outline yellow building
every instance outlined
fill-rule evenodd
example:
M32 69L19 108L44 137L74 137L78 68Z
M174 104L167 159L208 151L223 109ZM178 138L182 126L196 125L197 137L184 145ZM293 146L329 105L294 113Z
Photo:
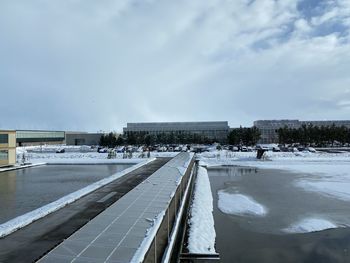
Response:
M6 166L15 165L16 163L16 131L0 130L0 167L2 166Z

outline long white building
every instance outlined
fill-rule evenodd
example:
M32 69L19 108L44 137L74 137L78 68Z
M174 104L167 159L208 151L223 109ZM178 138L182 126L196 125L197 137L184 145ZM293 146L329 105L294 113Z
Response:
M123 128L123 132L126 134L129 132L135 132L152 134L171 133L179 134L184 133L194 133L213 140L217 140L219 142L226 142L229 131L229 126L227 121L215 121L211 122L158 122L136 123L127 123L127 127Z

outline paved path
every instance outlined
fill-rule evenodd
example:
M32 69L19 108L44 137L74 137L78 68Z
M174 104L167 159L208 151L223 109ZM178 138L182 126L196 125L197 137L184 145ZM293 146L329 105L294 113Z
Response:
M0 239L0 263L14 262L18 263L23 262L34 262L57 245L70 236L76 231L107 208L147 178L171 159L169 158L158 158L158 159L126 175L103 187L67 206L25 227L4 238Z
M115 203L61 244L42 259L39 263L53 263L69 262L82 263L104 262L113 263L126 263L135 260L135 262L141 262L152 244L153 236L158 230L161 222L166 220L164 216L184 174L193 156L188 153L181 153L167 163L153 174L146 180L125 195L119 201Z

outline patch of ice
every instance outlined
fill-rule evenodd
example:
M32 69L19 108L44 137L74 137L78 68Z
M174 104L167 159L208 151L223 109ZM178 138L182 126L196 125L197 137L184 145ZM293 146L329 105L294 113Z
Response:
M284 232L291 233L306 233L310 232L321 231L327 229L337 228L338 226L335 224L327 220L319 218L305 218L293 224L287 228L283 229Z
M340 181L325 179L317 181L315 180L310 180L304 179L297 181L295 185L300 187L304 189L306 191L310 191L318 193L327 196L339 199L345 201L350 201L350 182L349 177L348 181Z
M299 162L287 164L273 164L266 166L265 164L264 168L272 168L286 170L296 173L305 175L304 177L296 180L295 185L302 188L306 191L316 192L316 193L346 201L350 201L350 163L341 161L334 162L326 162L318 163L310 162L301 163Z
M213 201L209 178L208 176L207 169L199 166L198 171L195 188L193 203L191 209L191 217L189 221L190 226L189 231L188 248L191 253L215 253L215 240L216 234L214 226L213 209Z
M244 215L265 216L267 213L267 209L262 205L252 198L248 196L240 194L236 194L228 193L222 190L218 191L219 200L218 201L218 208L224 213L229 214L240 215Z

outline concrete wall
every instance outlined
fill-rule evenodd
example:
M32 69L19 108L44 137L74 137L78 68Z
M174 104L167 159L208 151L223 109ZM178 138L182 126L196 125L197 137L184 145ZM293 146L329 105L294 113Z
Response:
M1 143L0 146L0 150L3 151L7 151L8 155L8 158L4 160L0 160L0 166L16 165L16 132L14 131L0 131L0 134L3 134L8 136L8 142L6 143Z
M63 131L57 131L37 130L17 130L16 133L16 137L17 145L20 146L34 145L55 144L63 144L65 139L65 132Z
M66 132L66 134L65 141L67 145L99 145L99 143L100 139L103 134L104 133L74 133Z

